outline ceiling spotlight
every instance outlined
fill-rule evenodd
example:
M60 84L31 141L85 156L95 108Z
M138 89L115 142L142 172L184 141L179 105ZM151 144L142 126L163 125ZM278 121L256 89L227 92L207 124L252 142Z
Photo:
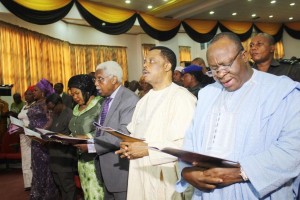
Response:
M253 14L250 16L255 17L256 17L256 14Z
M276 1L274 0L269 3L273 4L277 2Z
M235 12L231 14L234 16L236 16L238 14Z
M294 6L296 4L294 3L290 3L290 6Z
M130 4L132 2L129 0L125 0L126 5L127 4Z
M273 15L270 15L269 18L273 18Z
M293 17L289 17L289 20L293 20Z
M169 0L164 0L162 1L167 2Z
M154 7L152 5L148 5L147 7L148 9L152 9Z
M209 14L212 15L214 14L214 11L210 11Z

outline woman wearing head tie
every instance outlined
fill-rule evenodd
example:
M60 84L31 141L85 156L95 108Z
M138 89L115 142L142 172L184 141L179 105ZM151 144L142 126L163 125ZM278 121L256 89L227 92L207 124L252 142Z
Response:
M70 93L77 105L73 108L73 116L69 124L69 128L71 131L73 136L76 137L93 138L95 135L95 128L92 122L97 121L100 111L102 97L97 96L97 92L96 88L94 84L93 77L89 75L82 75L75 75L69 79L68 86ZM84 199L95 199L99 200L103 199L103 192L102 183L99 183L95 172L94 158L96 155L96 153L88 153L87 144L84 149L82 145L75 145L78 149L78 171L82 188L84 193Z
M31 146L32 160L32 175L33 173L32 181L30 197L31 200L55 200L59 199L59 192L54 182L49 166L49 157L47 148L44 144L36 140L32 140ZM29 108L27 113L29 121L28 127L33 130L36 128L48 129L51 126L52 120L47 111L47 107L46 105L45 98L54 92L52 85L48 80L42 78L34 87L33 95L36 102Z

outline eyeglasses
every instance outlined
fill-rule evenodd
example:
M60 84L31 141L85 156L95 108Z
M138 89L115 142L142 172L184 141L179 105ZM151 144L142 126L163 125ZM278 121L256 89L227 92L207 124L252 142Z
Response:
M236 55L235 54L234 58L231 63L230 63L226 65L226 64L214 66L209 66L211 70L211 71L213 74L217 74L218 72L222 70L222 71L229 72L230 67L231 67L237 58L239 54L244 50L242 49L240 49Z
M97 82L99 84L104 82L105 80L105 78L109 77L112 75L108 75L108 76L96 78L93 78L93 82L96 83Z

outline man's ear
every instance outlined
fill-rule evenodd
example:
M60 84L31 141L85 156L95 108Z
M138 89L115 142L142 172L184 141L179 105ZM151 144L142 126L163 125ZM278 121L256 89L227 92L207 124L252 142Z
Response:
M248 51L244 50L245 51L242 51L241 55L242 53L242 58L244 62L248 62L249 60L249 55Z
M165 71L170 71L172 68L172 66L170 62L169 62L165 64L164 67Z
M112 80L111 78L111 83L114 84L116 84L118 81L116 76L113 76Z

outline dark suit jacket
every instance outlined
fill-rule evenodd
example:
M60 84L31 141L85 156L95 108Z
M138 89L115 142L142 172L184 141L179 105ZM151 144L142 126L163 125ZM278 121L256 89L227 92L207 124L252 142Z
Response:
M95 146L98 156L99 157L95 159L95 163L98 177L105 182L104 183L109 192L122 192L127 191L127 186L129 165L129 161L126 159L121 159L120 156L115 154L114 152L119 149L120 141L117 137L105 132L101 132L99 137L95 137ZM136 104L139 99L134 93L125 87L121 86L118 91L113 101L105 119L103 126L107 126L125 133L129 133L126 127L131 120Z
M73 109L74 105L73 107L74 104L72 96L69 95L63 92L62 97L63 104L72 109Z

